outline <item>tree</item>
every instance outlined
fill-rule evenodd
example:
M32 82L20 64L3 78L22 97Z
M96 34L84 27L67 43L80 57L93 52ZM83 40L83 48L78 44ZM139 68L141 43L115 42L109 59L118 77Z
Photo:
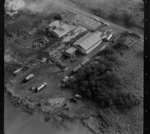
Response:
M88 81L83 81L82 83L83 87L88 87L88 83L89 85Z
M130 14L124 13L122 16L124 17L122 18L125 25L126 26L130 28L130 27L134 25L134 22L132 18L133 18Z
M139 104L140 102L140 100L134 95L130 93L125 93L121 92L120 94L119 92L114 100L114 103L118 109L122 110L126 109L130 109L135 106Z
M91 98L92 97L92 93L90 89L87 89L85 93L87 97Z

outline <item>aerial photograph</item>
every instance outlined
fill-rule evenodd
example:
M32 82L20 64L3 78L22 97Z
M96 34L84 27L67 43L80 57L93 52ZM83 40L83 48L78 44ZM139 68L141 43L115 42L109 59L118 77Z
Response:
M5 0L4 7L4 134L143 134L143 81L144 43L143 39L144 33L144 4L143 0Z

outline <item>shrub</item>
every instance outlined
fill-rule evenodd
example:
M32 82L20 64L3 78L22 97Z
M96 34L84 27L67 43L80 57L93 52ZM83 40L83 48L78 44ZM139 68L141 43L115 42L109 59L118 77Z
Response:
M115 52L113 48L109 47L107 47L107 48L103 50L103 51L98 54L99 55L107 56L108 55L113 55Z
M105 75L104 75L100 80L105 82L105 85L101 85L107 87L110 89L117 89L121 83L120 80L120 78L114 73L109 73Z
M113 47L115 49L121 51L119 50L124 50L128 49L128 45L127 47L124 43L124 40L125 42L124 38L120 38Z
M116 57L114 55L111 55L115 57L110 58L112 56L105 58L104 57L97 60L98 64L94 64L94 62L91 63L87 65L78 71L76 75L75 73L75 79L77 80L73 81L69 80L66 85L68 87L72 89L75 93L79 93L80 94L86 98L96 102L101 108L107 108L113 105L115 105L118 109L122 109L122 110L131 108L135 105L139 104L139 100L133 95L128 93L129 94L124 93L120 91L121 85L121 81L120 77L116 75L117 74L113 72L113 68L115 64L117 61ZM111 54L113 53L112 49L109 49L105 51Z
M112 21L115 22L117 22L119 19L116 13L111 13L108 18Z
M144 52L143 51L139 51L136 55L137 58L143 59L144 57Z
M59 14L55 14L53 17L54 20L62 20L63 19L61 15Z
M129 32L127 31L125 31L121 33L121 37L125 37L129 36Z
M134 95L130 93L120 93L116 96L116 100L115 98L114 103L119 110L130 109L139 104L140 102L140 100Z
M76 80L73 82L69 81L66 85L70 88L79 93L86 98L93 100L98 103L99 106L106 108L112 105L112 101L114 97L116 92L115 90L118 89L119 85L121 84L120 79L117 75L109 71L108 70L109 67L107 65L103 64L99 64L98 66L92 65L89 64L89 65L84 68L77 73L76 76Z
M128 14L129 13L125 13L121 16L123 16L122 20L123 20L125 26L130 28L131 27L134 25L134 22L132 18L133 18L132 15Z
M119 64L120 63L118 57L115 55L110 55L112 56L107 56L106 59L110 62L114 62L112 63Z

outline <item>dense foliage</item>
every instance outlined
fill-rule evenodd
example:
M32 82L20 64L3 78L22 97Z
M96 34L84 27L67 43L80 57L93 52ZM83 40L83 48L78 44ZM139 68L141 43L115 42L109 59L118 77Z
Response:
M114 69L118 66L116 66L119 61L116 56L115 57L114 51L112 48L108 48L101 53L92 61L84 67L78 71L76 75L75 76L75 80L70 80L66 83L66 87L69 88L85 97L94 101L101 107L106 108L111 106L114 105L119 109L127 109L131 108L135 105L138 104L138 99L132 94L130 94L122 92L121 87L122 89L121 78L115 73Z

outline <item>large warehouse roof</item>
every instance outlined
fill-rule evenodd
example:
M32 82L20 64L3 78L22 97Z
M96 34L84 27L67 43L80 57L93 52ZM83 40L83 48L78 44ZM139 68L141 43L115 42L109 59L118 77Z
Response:
M87 51L89 49L98 42L102 39L101 35L102 37L102 33L100 32L96 32L94 33L89 33L84 36L75 42L74 45L77 45L81 47L85 50Z

